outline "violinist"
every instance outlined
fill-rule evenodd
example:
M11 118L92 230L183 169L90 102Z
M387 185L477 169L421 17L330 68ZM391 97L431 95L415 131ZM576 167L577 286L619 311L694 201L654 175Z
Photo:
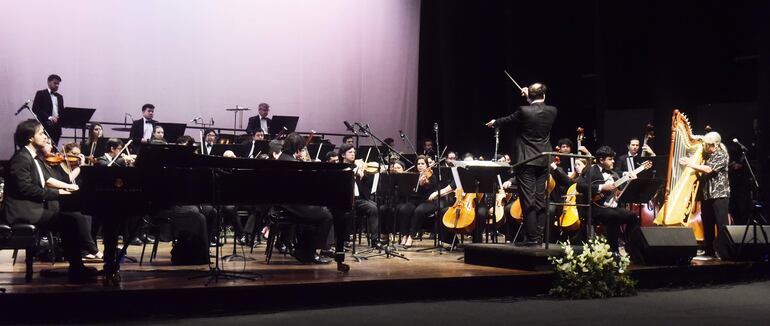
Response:
M429 216L437 211L436 200L440 195L434 191L438 182L438 178L433 174L426 156L420 154L416 161L417 172L419 173L418 181L415 190L415 198L399 206L397 210L397 215L398 219L401 224L401 233L406 236L401 238L401 244L407 248L412 247L413 239L417 234L419 226L423 223L428 220ZM447 186L441 189L441 196L453 191L451 186Z
M64 156L57 155L52 153L53 146L48 138L43 149L43 153L47 164L44 174L46 177L46 187L53 189L63 189L72 192L78 191L79 187L76 183L76 178L80 171L77 163L80 161L79 148L76 142L65 144L64 152L68 154ZM62 201L60 207L60 214L66 214L76 222L79 231L78 246L82 257L86 259L101 259L103 255L98 249L91 232L93 224L91 216L82 214L78 209L69 205L67 201ZM52 159L54 156L55 158L66 157L64 160Z
M111 162L115 166L125 167L126 166L133 166L135 160L132 156L128 155L122 154L124 147L122 140L115 138L110 138L106 143L106 149L105 154L97 159L97 165L102 166L110 166Z
M378 208L375 202L371 200L371 197L373 181L379 171L373 171L374 174L367 172L365 163L361 160L356 160L356 148L349 144L343 144L339 150L339 155L343 160L344 163L357 165L354 171L354 183L355 181L354 192L355 196L354 207L357 217L361 218L366 220L368 228L370 242L372 247L380 246L380 237Z
M96 157L102 156L105 148L97 148L99 139L103 137L103 126L99 123L95 122L90 124L89 130L89 134L88 138L80 143L80 150L86 154L87 161L83 164L92 165L96 162Z
M245 147L245 153L247 153L246 157L251 158L255 158L259 155L264 153L259 152L258 142L265 141L265 136L264 132L261 128L257 128L254 132L252 139L247 141L243 143Z
M57 230L61 232L64 254L69 263L68 274L70 281L79 283L91 281L96 274L96 269L84 266L79 250L78 241L82 238L77 220L68 214L61 214L59 207L59 199L71 193L65 189L54 189L46 187L46 180L50 178L45 176L47 170L41 155L46 144L47 137L42 126L37 120L31 119L20 122L13 136L18 149L9 162L10 169L5 186L5 202L4 208L6 219L9 223L29 223L38 226Z
M339 163L339 156L336 152L332 151L330 151L326 153L324 162L329 163Z

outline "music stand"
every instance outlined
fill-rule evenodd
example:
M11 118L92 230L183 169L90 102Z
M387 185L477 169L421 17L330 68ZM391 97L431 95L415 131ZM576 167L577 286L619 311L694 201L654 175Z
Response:
M195 147L175 144L148 144L150 143L142 145L142 155L138 156L135 164L136 168L159 166L189 167L194 157Z
M156 126L162 126L164 130L164 139L169 143L176 143L177 139L185 133L187 125L183 123L156 123Z
M75 129L75 138L77 141L77 129L81 129L83 134L83 138L85 138L85 133L86 125L92 117L96 109L90 108L64 107L60 113L59 111L59 125L63 128L70 128Z
M105 137L101 137L97 139L93 148L93 157L96 158L103 156L106 150L106 143L109 138ZM87 156L91 155L91 149L90 147L88 148L81 148L81 152L85 155Z
M647 156L643 157L638 157L634 158L634 162L637 166L633 167L636 168L644 162L648 161L652 161L652 168L641 171L637 176L641 179L645 179L650 178L661 179L666 177L665 173L668 167L666 165L668 158L667 156ZM659 176L657 171L663 171L663 173Z
M295 131L299 118L298 116L273 116L270 124L268 128L268 133L271 135L275 135L286 129L285 133L290 133Z
M649 202L661 186L663 184L663 180L655 179L633 179L629 181L627 185L623 190L621 195L618 199L618 204L628 204L645 203Z
M356 159L366 160L366 162L379 162L380 160L377 153L387 153L389 149L385 146L360 145L356 151ZM379 147L379 152L377 151Z
M312 158L317 159L323 161L327 154L329 152L334 150L334 145L328 142L322 142L318 143L312 143L307 146L308 152Z
M269 142L271 141L265 140L258 140L254 142L254 150L251 149L251 141L245 143L239 146L243 146L243 157L248 157L250 151L252 151L251 156L255 158L261 154L269 154Z
M237 157L244 157L249 153L244 153L245 149L244 145L238 144L213 144L210 155L215 156L222 156L228 150L232 151Z

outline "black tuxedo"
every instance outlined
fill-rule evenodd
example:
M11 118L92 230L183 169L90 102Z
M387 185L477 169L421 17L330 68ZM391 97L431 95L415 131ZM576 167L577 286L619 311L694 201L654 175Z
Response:
M542 152L549 152L553 150L550 141L550 131L557 115L557 111L556 107L547 105L543 103L536 103L528 106L521 106L511 115L497 119L494 124L495 127L499 127L504 124L509 123L513 123L513 131L514 135L513 140L514 149L512 159L512 163L517 163L538 155ZM547 158L543 158L531 162L526 165L548 166Z
M41 221L49 220L58 213L58 200L59 195L57 191L43 187L41 178L35 160L26 148L22 148L13 155L10 161L10 170L7 176L5 188L5 210L6 218L9 223L24 222L35 224ZM42 172L45 174L43 163L37 160Z
M253 135L256 131L257 130L261 128L261 116L257 115L249 118L246 130L247 133ZM267 120L268 129L271 123L271 119L269 118L265 118L265 120ZM262 130L266 135L269 131L270 130Z
M129 137L135 141L133 142L138 142L142 140L144 137L144 118L142 118L137 120L133 121ZM156 125L158 121L152 120L150 120L152 124L153 130Z
M513 163L521 162L536 156L543 152L553 151L550 141L550 131L557 115L557 109L541 102L526 106L521 106L513 114L495 120L494 126L498 127L507 123L513 123L513 143L514 147L512 159ZM545 197L545 186L548 176L547 169L548 163L547 156L534 160L516 169L516 176L518 181L521 203L523 211L523 219L528 242L542 242L543 228L547 213L547 207Z
M55 144L57 144L62 132L60 125L49 120L53 113L53 103L48 89L44 89L36 92L32 108L33 112L41 122ZM58 103L57 108L60 116L64 107L63 102L63 96L58 93L52 93L56 96Z

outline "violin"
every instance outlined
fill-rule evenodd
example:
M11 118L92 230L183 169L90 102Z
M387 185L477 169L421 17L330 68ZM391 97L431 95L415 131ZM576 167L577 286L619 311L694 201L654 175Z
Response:
M78 167L82 162L78 156L70 155L64 155L60 153L56 154L50 153L45 155L44 159L46 163L52 166L60 165L66 161L70 168Z

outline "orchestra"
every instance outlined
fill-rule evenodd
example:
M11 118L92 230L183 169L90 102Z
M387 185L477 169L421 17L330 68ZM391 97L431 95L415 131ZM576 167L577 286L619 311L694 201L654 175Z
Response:
M340 243L350 244L352 233L361 232L376 251L397 244L401 250L409 250L426 233L453 244L458 237L471 236L474 243L504 234L506 242L519 246L541 248L546 231L558 240L585 241L588 229L598 225L607 238L612 253L618 254L631 232L640 225L640 216L625 205L615 202L622 190L653 164L649 160L656 155L648 141L652 139L651 126L643 138L630 138L624 154L617 156L609 146L601 146L593 153L584 145L583 127L578 127L576 141L562 137L552 146L550 136L558 112L556 107L545 104L547 85L538 82L520 90L527 103L509 115L488 121L487 128L512 128L514 152L496 154L491 161L508 169L508 173L497 174L496 193L473 193L472 189L459 188L456 170L460 162L484 161L483 156L444 149L441 153L431 138L423 138L417 150L406 153L395 150L392 137L380 142L385 151L370 145L364 159L358 159L357 137L373 137L367 125L357 132L345 121L352 134L342 134L341 144L332 144L326 135L312 132L306 137L292 130L282 130L270 135L274 122L268 116L271 107L266 103L259 103L259 114L250 118L244 135L238 136L236 145L217 152L215 146L229 143L219 138L219 131L210 126L201 129L198 139L187 135L179 136L172 145L167 142L168 131L154 119L155 105L147 103L142 106L142 118L133 122L127 139L105 137L103 123L89 121L87 137L80 142L66 143L60 152L56 147L61 133L57 115L63 107L63 97L57 93L61 77L52 74L48 79L48 89L37 92L33 110L37 119L23 121L17 127L15 138L18 148L11 161L12 178L6 181L4 208L8 223L21 220L57 228L61 232L72 280L82 282L93 277L93 270L83 265L82 258L103 259L95 240L107 215L85 215L78 207L58 207L59 198L79 192L81 166L133 168L142 160L142 145L193 147L197 156L219 156L235 160L256 160L294 162L314 162L349 167L354 175L349 184L353 192L350 211L319 205L257 203L220 206L211 201L188 204L172 204L153 207L146 217L131 216L120 227L124 238L134 235L130 229L137 229L145 241L157 236L174 243L171 257L174 264L209 264L209 248L222 245L222 226L232 227L237 245L253 245L271 233L270 215L277 211L290 216L298 226L281 232L277 247L302 263L325 264L345 252ZM714 226L728 225L729 186L726 169L729 157L718 133L710 132L697 140L704 148L694 155L678 157L677 164L690 169L701 182L699 194L705 237L705 256L714 256ZM167 221L172 231L148 233L160 221ZM592 202L591 218L595 225L585 223L588 212L577 203ZM109 261L105 257L105 268L117 273L112 246ZM412 180L413 185L399 186L398 180ZM451 172L442 178L441 167ZM245 227L241 216L249 216ZM118 242L110 236L110 247ZM677 224L659 221L660 226ZM588 192L601 198L587 198ZM517 225L523 232L514 231Z

